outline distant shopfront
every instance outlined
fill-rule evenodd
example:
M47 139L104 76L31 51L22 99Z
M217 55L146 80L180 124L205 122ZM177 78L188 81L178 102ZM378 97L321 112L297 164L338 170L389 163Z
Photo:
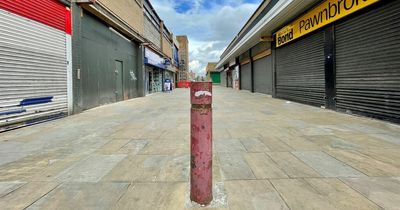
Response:
M146 94L148 94L165 91L164 88L164 83L167 79L168 80L173 84L175 80L175 73L169 69L170 63L171 62L165 59L160 55L152 50L148 48L145 48L145 58L146 80Z

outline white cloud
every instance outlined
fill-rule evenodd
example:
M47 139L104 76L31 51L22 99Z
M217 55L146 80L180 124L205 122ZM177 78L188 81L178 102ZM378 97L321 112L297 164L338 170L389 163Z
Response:
M226 0L222 1L206 2L206 0L152 0L151 2L159 15L165 22L167 27L176 35L187 35L189 39L190 60L191 60L189 69L199 74L204 75L207 62L217 62L223 51L234 37L239 31L250 16L255 10L260 3L246 3L242 0ZM190 5L190 9L182 13L177 13L176 8L182 3ZM208 4L207 8L203 5L206 3Z

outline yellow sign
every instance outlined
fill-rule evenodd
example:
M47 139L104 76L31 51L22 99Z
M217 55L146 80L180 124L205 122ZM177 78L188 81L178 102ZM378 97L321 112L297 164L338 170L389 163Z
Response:
M279 47L288 43L298 38L314 31L324 26L334 22L357 11L366 7L379 1L380 0L327 0L322 3L310 11L287 26L283 28L276 33L276 47Z

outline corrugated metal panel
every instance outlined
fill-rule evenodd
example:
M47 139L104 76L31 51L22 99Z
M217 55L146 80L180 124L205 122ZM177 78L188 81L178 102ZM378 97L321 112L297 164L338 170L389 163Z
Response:
M325 106L325 91L324 50L324 35L323 31L319 31L300 40L283 47L276 49L276 91L277 97L285 99L317 106Z
M25 17L29 19L37 21L44 24L58 29L64 31L66 30L66 26L65 15L66 7L60 2L56 0L0 0L0 8Z
M345 111L400 122L400 18L400 1L391 1L393 2L383 3L380 7L339 23L336 27L336 67L337 109Z
M242 90L246 90L251 91L251 64L249 63L242 66L241 67L241 88Z
M50 115L67 113L67 78L66 45L66 33L38 22L33 21L21 16L0 9L0 111L0 126L11 124ZM21 101L25 99L46 97L48 96L53 97L52 102L26 106L20 106ZM16 110L18 111L13 114L4 114Z
M254 86L255 92L267 94L271 94L272 92L272 60L272 56L268 56L255 61L254 62Z

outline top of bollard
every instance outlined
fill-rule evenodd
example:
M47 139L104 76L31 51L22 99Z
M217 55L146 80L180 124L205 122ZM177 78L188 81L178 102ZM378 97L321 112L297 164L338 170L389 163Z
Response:
M191 82L191 87L190 91L191 99L191 104L205 105L206 104L212 104L212 82Z

